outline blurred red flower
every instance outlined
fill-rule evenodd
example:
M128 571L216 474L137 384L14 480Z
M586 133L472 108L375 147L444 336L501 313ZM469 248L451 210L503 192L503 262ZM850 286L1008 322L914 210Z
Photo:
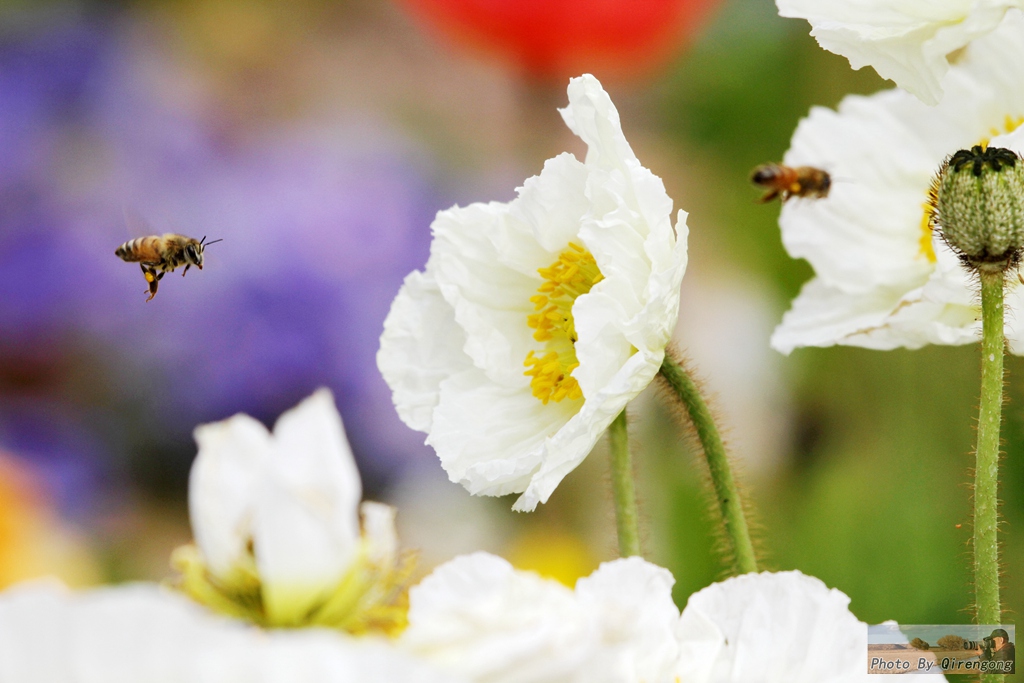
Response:
M401 0L418 18L458 43L497 55L515 64L533 77L561 81L584 72L611 79L642 75L663 64L677 52L697 30L719 0Z

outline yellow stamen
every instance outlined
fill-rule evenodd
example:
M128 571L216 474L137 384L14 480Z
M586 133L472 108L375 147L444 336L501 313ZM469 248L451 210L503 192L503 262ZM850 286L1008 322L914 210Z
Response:
M983 150L987 149L989 143L992 137L1013 132L1022 124L1024 124L1024 116L1012 116L1008 114L1005 115L1002 127L994 126L989 129L989 136L982 138L978 143Z
M936 257L932 241L932 232L934 228L934 218L937 207L938 179L934 177L927 193L927 201L922 205L923 211L922 219L920 225L919 250L919 254L931 263L936 263Z
M577 381L570 375L579 365L575 351L576 334L572 312L572 307L577 297L588 292L603 277L593 256L581 245L570 243L553 264L537 270L544 281L530 300L536 312L527 316L527 325L534 330L533 339L546 344L543 351L530 351L523 362L527 369L524 374L531 377L532 394L546 404L550 401L577 400L583 397Z
M408 599L407 590L415 564L415 555L406 553L388 565L381 565L372 560L364 541L346 573L322 597L311 609L300 614L297 619L283 622L272 619L265 608L262 582L258 573L251 543L248 552L226 576L215 576L208 568L198 548L192 544L178 547L172 555L172 565L178 572L177 587L193 599L217 612L268 628L281 628L319 626L359 635L374 633L397 638L407 625Z

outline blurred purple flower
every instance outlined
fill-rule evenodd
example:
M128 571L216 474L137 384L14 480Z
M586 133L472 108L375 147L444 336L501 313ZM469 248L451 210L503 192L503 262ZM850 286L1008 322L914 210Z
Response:
M32 49L8 46L0 51L0 103L21 97L19 130L32 130L44 155L31 153L0 172L0 196L17 187L12 209L0 213L0 346L37 345L41 340L60 340L54 354L82 341L92 349L90 362L101 363L111 406L132 405L132 421L146 423L146 438L181 443L194 425L243 411L269 420L320 385L332 387L364 472L374 484L411 456L427 453L421 439L399 423L373 360L383 320L404 275L425 263L429 246L429 224L436 210L446 205L423 170L428 167L407 142L388 131L314 125L299 121L278 129L230 129L212 104L188 97L191 74L120 30L87 30L80 27L23 39ZM117 245L135 236L121 218L125 204L151 218L153 233L174 232L225 239L207 252L205 270L167 274L154 301L145 303L145 283L137 265L120 262L112 253ZM10 73L9 56L30 54L32 77L49 96L38 97ZM58 37L79 30L91 57L74 58ZM186 473L191 447L181 456L180 473ZM75 58L80 69L71 71L66 61Z

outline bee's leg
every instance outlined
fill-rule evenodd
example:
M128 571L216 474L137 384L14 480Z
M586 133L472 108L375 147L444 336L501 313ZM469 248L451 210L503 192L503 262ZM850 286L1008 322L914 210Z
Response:
M156 273L155 269L141 265L146 280L149 284L148 291L149 295L146 301L152 300L156 293L158 288L158 283L164 273Z
M768 192L759 199L760 203L766 203L771 201L777 197L779 193L778 190L773 190Z
M190 263L187 263L185 266L183 273L183 277L184 277L191 265Z

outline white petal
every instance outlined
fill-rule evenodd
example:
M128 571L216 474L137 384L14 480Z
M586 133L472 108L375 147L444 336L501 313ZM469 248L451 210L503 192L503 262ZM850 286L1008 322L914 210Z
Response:
M449 672L444 672L396 648L391 642L367 637L357 639L344 637L328 630L281 630L259 635L266 639L265 645L251 664L252 673L250 678L236 678L241 683L252 681L310 683L329 681L341 683L459 683L466 680Z
M881 0L862 0L858 2L844 2L836 0L776 0L781 16L807 19L812 25L811 33L823 48L847 57L855 70L870 65L883 77L891 79L929 105L937 104L942 97L944 77L949 69L948 55L998 27L1008 7L1020 6L1016 1L941 0L906 0L897 4Z
M528 229L534 241L518 239L507 233L497 245L504 261L531 275L542 265L549 265L578 235L582 218L590 208L585 192L589 170L571 154L563 153L546 161L540 175L526 179L523 187L517 190L518 198L509 205L509 215L513 219L507 231Z
M799 125L784 160L790 166L810 165L824 169L837 178L826 200L792 199L784 205L780 219L785 247L794 258L807 258L826 285L852 292L863 292L874 287L913 287L922 285L932 268L920 248L923 206L932 177L942 157L936 158L917 134L913 123L893 113L892 101L900 99L902 93L884 93L871 98L846 97L837 112L816 106Z
M506 561L490 555L478 553L443 564L410 592L409 629L402 635L402 643L414 652L475 680L493 683L568 683L671 681L678 670L677 633L679 614L671 598L672 577L668 572L634 557L605 564L589 577L578 582L575 593L557 583L528 572L514 570Z
M396 510L393 506L367 501L362 503L360 508L362 519L363 537L367 544L369 560L381 566L391 566L398 554L398 537L395 525Z
M405 683L412 680L427 683L456 683L461 679L449 671L444 673L385 642L367 638L356 639L321 629L264 632L247 625L212 615L182 596L150 584L127 585L75 593L53 584L34 583L21 585L0 593L0 679L6 683L235 683L312 683L328 680L343 683Z
M861 342L857 345L883 350L900 347L900 340L887 336L879 338L878 332L884 328L886 320L899 304L900 297L898 292L882 290L855 295L829 287L816 277L804 285L802 291L772 335L770 343L773 348L788 355L794 348L805 346L831 346L837 344L849 344L852 338Z
M619 655L614 663L604 665L621 671L616 680L668 681L677 668L680 653L677 638L680 614L672 599L671 590L675 580L669 571L635 557L604 563L591 575L578 581L575 592L581 605L603 623L603 641L607 652L612 648L619 648Z
M624 170L624 165L631 163L640 164L623 134L618 113L610 98L596 78L590 74L570 79L568 90L569 106L559 110L567 126L589 146L585 164L606 170L617 169Z
M514 236L523 241L535 242L526 225L519 230L504 229L508 216L508 205L491 203L451 209L439 213L433 224L434 238L428 270L436 280L443 296L455 311L455 319L466 335L464 349L476 367L484 370L493 381L514 385L527 384L523 374L523 361L535 344L526 321L535 308L530 301L542 281L536 270L526 272L504 263L498 245L499 239ZM549 266L554 256L535 267Z
M1010 352L1016 355L1024 355L1024 286L1020 285L1019 281L1015 283L1011 275L1006 291L1005 306L1006 310L1005 325L1005 334Z
M377 358L378 368L393 392L393 399L400 417L412 429L425 432L431 429L433 411L439 400L441 380L470 366L470 359L462 350L465 343L465 334L455 321L454 310L443 298L433 278L416 270L407 277L393 303L386 319Z
M142 680L157 683L202 680L202 652L206 647L213 651L230 639L229 629L222 630L217 627L227 622L206 615L202 609L181 596L152 585L141 584L102 589L76 594L56 584L32 582L0 593L0 680L12 682L55 683L70 681L78 683L134 683Z
M276 448L261 490L254 527L255 552L268 614L287 623L286 613L301 617L318 597L331 588L346 570L356 550L359 539L358 507L361 495L361 482L342 424L329 391L320 390L282 415L275 426L274 435Z
M516 571L504 560L484 552L455 559L439 567L410 591L409 627L401 637L403 645L415 653L474 680L492 683L565 680L582 665L589 649L579 636L581 613L570 590L554 581L543 579L533 573Z
M690 649L699 659L691 663L697 671L711 669L710 680L720 683L756 683L760 682L815 683L866 679L866 626L848 611L848 597L834 589L830 590L819 580L796 572L766 573L739 576L710 586L692 595L682 613L682 628L685 633L698 634L712 626L724 637L724 646L719 649Z
M532 511L540 503L546 502L562 479L585 459L598 439L630 400L634 398L653 380L664 358L664 349L649 354L637 353L630 357L615 376L592 398L587 398L580 411L546 442L541 466L530 480L529 485L512 508L518 511Z
M226 574L244 554L251 537L256 503L266 468L273 451L270 434L262 424L247 415L239 414L227 420L197 427L194 434L199 450L191 469L189 488L189 507L194 536L213 574Z
M435 413L434 426L426 442L435 448L450 479L463 485L474 495L502 495L523 490L544 458L546 440L556 434L573 416L579 402L570 400L545 405L532 394L528 386L518 389L510 389L490 381L480 370L472 369L451 376L442 383L441 400Z

